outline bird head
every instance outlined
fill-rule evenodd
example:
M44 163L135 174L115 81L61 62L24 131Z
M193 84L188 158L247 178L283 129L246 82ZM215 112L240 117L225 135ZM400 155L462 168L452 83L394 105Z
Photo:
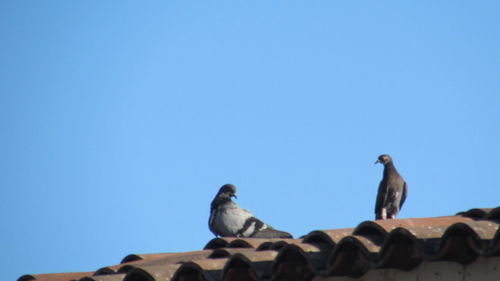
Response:
M220 189L216 197L220 198L229 199L230 201L231 197L237 198L236 193L236 186L232 184L224 184Z
M383 154L379 156L377 162L376 160L375 164L380 163L384 164L385 166L388 162L389 164L392 160L392 159L389 155L385 154Z

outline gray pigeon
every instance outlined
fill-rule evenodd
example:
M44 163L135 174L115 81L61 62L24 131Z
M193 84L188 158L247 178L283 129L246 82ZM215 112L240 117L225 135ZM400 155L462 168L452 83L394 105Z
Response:
M396 169L390 156L385 154L379 156L375 164L382 163L384 166L383 178L379 186L375 209L376 219L395 219L403 205L407 196L408 191L406 182L405 182Z
M211 203L211 209L209 221L209 230L217 236L228 237L241 237L264 238L293 238L292 235L286 232L277 230L266 224L257 218L249 211L241 208L231 200L232 196L236 198L236 186L229 184L225 184L221 188Z

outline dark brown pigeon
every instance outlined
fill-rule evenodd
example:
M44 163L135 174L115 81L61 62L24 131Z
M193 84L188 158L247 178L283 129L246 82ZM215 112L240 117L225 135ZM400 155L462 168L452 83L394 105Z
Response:
M396 169L390 156L385 154L379 156L375 164L380 163L384 164L383 178L379 186L375 209L376 219L395 219L402 207L406 199L408 191L406 182L405 182Z
M249 211L240 207L230 199L236 196L236 186L229 184L225 184L220 189L211 204L211 207L209 221L209 230L217 236L230 237L242 237L265 238L293 238L292 235L286 232L277 230L268 225L257 218Z

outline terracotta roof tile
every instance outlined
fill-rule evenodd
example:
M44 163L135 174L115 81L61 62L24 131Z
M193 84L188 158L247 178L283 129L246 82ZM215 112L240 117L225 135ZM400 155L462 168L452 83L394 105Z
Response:
M255 252L241 253L237 253L233 254L226 264L223 271L223 276L230 280L234 280L231 276L242 276L238 274L244 271L244 275L251 279L256 278L266 279L271 277L272 271L272 262L278 254L276 251L253 251Z
M324 230L319 230L313 231L308 234L302 239L304 243L318 244L322 244L326 245L331 248L335 247L336 244L343 238L347 236L352 234L354 229L352 227L347 229Z
M109 274L111 275L93 276L87 276L80 279L77 281L120 281L124 279L125 278L125 274Z
M490 208L475 208L464 212L460 212L455 215L460 215L466 217L479 219L483 219L494 209Z
M125 281L129 281L146 280L150 281L157 280L170 280L176 272L181 266L181 264L169 264L167 265L143 265L135 267L129 271L126 275L124 279Z
M370 277L376 269L389 269L409 271L425 262L425 267L433 267L427 264L441 261L459 265L500 255L500 207L496 208L476 208L450 216L426 218L415 218L379 221L364 221L354 228L313 231L299 239L216 238L209 241L203 250L181 253L135 254L126 256L120 264L103 267L93 272L26 275L20 277L18 281L40 280L45 281L134 281L201 280L208 281L231 280L310 280L315 277L342 276L359 277L366 274Z
M89 276L93 274L93 272L70 272L66 273L62 273L44 274L24 275L19 278L18 281L29 281L33 280L42 281L65 281L78 280L83 277L85 276Z

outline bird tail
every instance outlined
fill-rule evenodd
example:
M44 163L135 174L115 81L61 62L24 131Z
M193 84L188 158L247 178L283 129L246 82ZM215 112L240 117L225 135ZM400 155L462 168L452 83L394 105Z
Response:
M263 229L260 231L259 231L252 236L252 238L287 238L291 239L294 237L289 233L287 232L274 229L268 226L268 228Z

